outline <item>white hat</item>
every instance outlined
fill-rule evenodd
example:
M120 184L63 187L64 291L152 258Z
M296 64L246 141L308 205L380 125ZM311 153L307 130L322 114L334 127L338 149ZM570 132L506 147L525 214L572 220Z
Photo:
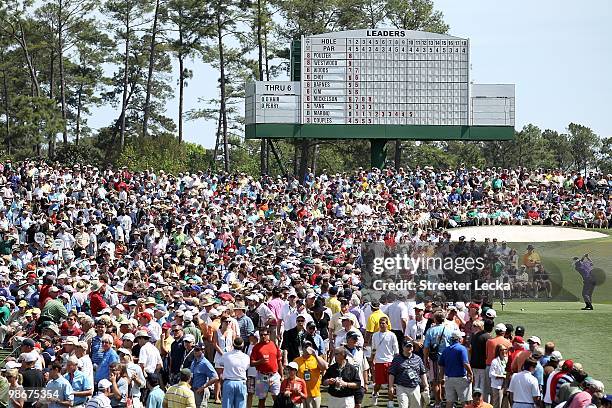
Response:
M494 329L497 333L497 331L501 331L505 332L507 329L506 325L502 323L498 323L495 327Z
M98 382L98 389L100 390L109 389L112 385L112 383L107 379L103 379Z
M541 341L539 337L535 336L531 336L528 340L528 342L532 342L534 343L541 344Z
M458 340L459 340L465 336L465 333L461 331L454 331L451 335L451 339Z
M9 361L5 363L5 368L10 370L11 369L19 368L23 365L22 364L15 361Z
M497 317L497 314L495 310L493 309L488 309L485 314L486 316L487 317L492 319Z
M75 346L78 344L79 340L77 336L67 336L65 340L63 342L64 345L71 345Z
M126 340L134 342L135 338L134 334L130 333L127 333L123 335L122 340L124 341Z
M295 362L291 362L286 366L289 368L296 370L298 370L299 367L297 363Z
M150 337L149 333L145 330L138 330L135 334L135 338L142 337L146 338L150 338Z
M119 348L117 351L117 352L122 354L129 355L131 356L132 354L131 350L130 350L126 348Z
M183 316L183 320L186 321L193 321L193 314L190 312L185 312Z
M184 342L186 341L191 343L195 343L195 339L194 335L188 333L183 336L183 340Z
M423 303L419 303L414 306L414 309L425 310L425 304Z
M39 354L35 351L31 351L33 352L23 353L19 356L19 360L25 363L37 362Z

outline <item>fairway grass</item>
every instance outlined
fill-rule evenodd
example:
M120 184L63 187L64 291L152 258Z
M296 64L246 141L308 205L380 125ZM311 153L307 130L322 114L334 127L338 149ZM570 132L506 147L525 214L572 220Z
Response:
M534 335L540 337L543 344L552 340L565 359L571 359L582 364L586 372L593 377L605 383L607 391L612 389L612 353L608 348L612 339L612 304L594 304L595 310L591 311L582 311L583 303L575 302L529 302L507 301L502 312L499 304L494 305L498 315L495 322L511 323L515 326L520 325L526 327L526 339Z

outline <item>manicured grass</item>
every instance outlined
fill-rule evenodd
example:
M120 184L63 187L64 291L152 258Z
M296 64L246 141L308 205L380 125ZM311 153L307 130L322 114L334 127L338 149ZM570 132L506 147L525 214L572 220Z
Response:
M495 322L511 323L515 326L522 325L526 328L526 338L536 334L544 343L552 340L565 359L572 359L576 362L580 362L589 375L604 382L607 389L612 388L612 356L608 350L612 336L611 316L612 312L612 304L594 304L595 310L591 311L582 311L583 303L575 302L535 302L507 301L502 312L499 304L494 305L499 314Z

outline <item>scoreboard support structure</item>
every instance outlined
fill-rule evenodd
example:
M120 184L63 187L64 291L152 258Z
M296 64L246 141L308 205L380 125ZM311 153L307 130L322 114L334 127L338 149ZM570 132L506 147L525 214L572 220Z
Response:
M386 159L387 152L386 145L388 140L384 139L371 139L370 142L371 146L370 147L370 157L371 167L383 168Z
M448 35L408 30L383 29L377 30L368 29L320 34L301 38L291 44L291 81L259 81L246 84L245 113L245 138L250 139L368 139L371 144L371 165L382 168L386 159L386 142L393 140L511 140L514 136L515 95L513 84L475 84L470 81L469 40Z

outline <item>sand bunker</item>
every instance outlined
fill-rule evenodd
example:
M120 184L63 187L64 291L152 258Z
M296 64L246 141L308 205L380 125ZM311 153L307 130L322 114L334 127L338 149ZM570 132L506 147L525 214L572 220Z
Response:
M607 235L602 233L581 229L562 227L536 226L481 226L477 227L466 227L451 229L447 230L451 233L451 241L457 241L461 235L465 236L468 241L472 238L476 238L477 242L482 242L486 238L496 238L500 241L515 242L544 242L567 241L572 241L601 238L607 237Z

